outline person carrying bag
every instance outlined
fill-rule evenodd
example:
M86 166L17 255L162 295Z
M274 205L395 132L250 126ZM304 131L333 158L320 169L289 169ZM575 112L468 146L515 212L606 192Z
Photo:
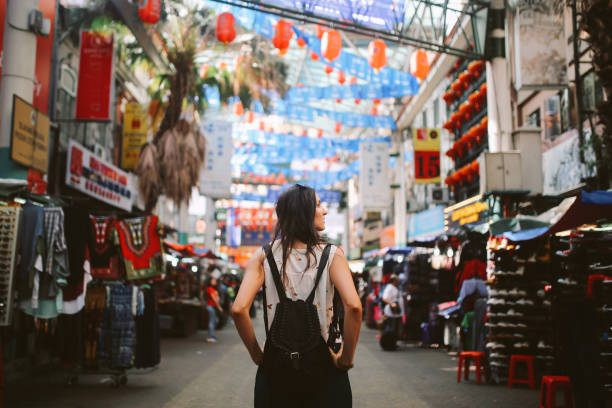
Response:
M278 220L275 237L271 244L259 249L250 260L239 292L232 308L232 313L238 332L258 369L255 381L255 408L293 407L314 408L352 408L352 395L347 371L352 367L361 321L361 305L346 259L341 250L320 240L319 233L325 229L325 210L313 189L296 184L281 194L276 205ZM263 351L257 341L248 311L258 290L264 285L264 318L267 337ZM339 326L340 319L338 308L334 306L334 295L337 291L344 310L343 330Z

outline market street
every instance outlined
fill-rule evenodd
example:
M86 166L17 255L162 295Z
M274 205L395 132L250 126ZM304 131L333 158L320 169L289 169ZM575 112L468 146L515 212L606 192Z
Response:
M15 383L7 383L5 389L5 408L109 408L205 408L212 407L245 408L252 406L255 369L232 324L218 332L219 344L204 343L205 332L186 338L162 338L162 362L157 370L140 375L129 373L128 385L112 389L102 376L81 376L77 386L65 386L62 372L49 373ZM354 408L379 407L391 408L452 407L493 407L497 408L537 406L539 390L533 391L519 386L511 390L504 386L477 385L472 372L469 383L456 383L456 362L443 351L409 348L395 352L383 352L379 347L375 331L363 327L354 368L350 373ZM263 324L257 320L258 338L263 339Z

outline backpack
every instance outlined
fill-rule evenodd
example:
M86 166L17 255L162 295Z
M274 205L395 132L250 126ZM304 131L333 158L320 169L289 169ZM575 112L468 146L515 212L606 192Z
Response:
M264 375L280 389L290 392L306 393L315 391L320 384L324 382L333 364L328 347L320 332L320 324L316 308L313 302L316 289L326 266L331 247L329 243L324 249L319 263L314 287L306 300L292 300L287 298L276 263L273 256L270 245L264 247L279 299L271 326L268 331L267 313L264 309L264 316L267 339L264 348L264 353L262 366ZM266 306L265 293L264 286L264 303Z

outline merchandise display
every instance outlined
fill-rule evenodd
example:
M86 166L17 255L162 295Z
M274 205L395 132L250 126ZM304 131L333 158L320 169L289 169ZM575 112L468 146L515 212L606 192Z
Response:
M6 326L11 324L13 304L14 277L16 260L16 252L18 233L20 226L21 209L17 207L3 207L0 207L0 309L0 326Z
M552 370L554 361L554 341L551 308L551 294L549 290L552 280L550 253L547 238L518 243L514 243L502 238L491 238L488 243L489 309L485 326L489 331L486 345L493 381L500 383L507 381L508 377L510 359L512 355L526 355L535 357L535 367L537 375L547 374Z

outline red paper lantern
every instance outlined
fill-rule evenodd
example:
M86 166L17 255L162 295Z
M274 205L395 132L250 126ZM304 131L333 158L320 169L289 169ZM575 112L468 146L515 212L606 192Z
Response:
M473 79L472 75L468 72L467 71L460 74L459 73L458 79L459 81L462 85L464 89L468 89Z
M447 150L445 154L445 155L454 160L456 153L454 149L452 148L448 150Z
M482 73L484 70L485 65L484 61L472 61L468 66L468 70L474 77L475 78L479 78Z
M342 47L342 39L341 35L337 31L333 29L324 33L321 40L321 53L327 60L332 61L336 59L340 54Z
M377 108L376 106L373 106L371 110L371 115L377 116L378 113Z
M462 117L462 115L458 112L454 112L451 116L450 120L452 121L457 129L461 127L463 122Z
M375 99L372 101L374 105L377 105L381 103L381 99Z
M357 82L357 78L355 77L351 77L350 81L349 82L350 85L355 85Z
M417 78L424 80L428 74L430 68L427 55L425 51L420 49L417 49L412 52L410 59L410 73Z
M265 123L262 121L260 121L259 124L259 130L264 131L265 129Z
M451 120L449 120L442 126L446 129L451 133L453 133L456 127L455 126L455 122Z
M340 104L341 102L342 104L342 99L336 99L336 102Z
M342 71L338 71L338 81L341 85L345 83L346 82L346 78L344 72Z
M199 75L200 73L200 78L205 79L207 75L208 69L211 67L207 64L204 64L200 69Z
M306 40L305 42L304 38L300 37L297 39L297 43L299 47L304 47L306 44Z
M360 104L361 100L357 98L354 100L355 104Z
M471 171L475 174L479 174L479 162L476 160L474 160L470 165L470 167Z
M254 113L252 111L248 111L247 114L247 123L251 124L254 120Z
M279 50L278 55L283 56L287 54L288 50L288 48L283 49Z
M455 98L455 93L452 91L448 91L444 94L443 98L447 104L448 105L450 106L453 102Z
M227 63L225 62L220 62L218 66L219 71L222 71L226 69L227 67Z
M479 89L481 98L482 98L482 102L486 101L487 89L487 84L485 83L483 83Z
M379 39L375 39L370 42L368 48L368 61L371 67L377 70L381 69L385 66L387 62L386 51L386 43Z
M217 17L216 34L218 40L224 44L228 44L234 40L236 36L236 32L234 26L235 19L233 15L229 11L221 14Z
M456 96L460 96L463 92L462 85L459 81L458 79L451 84L451 88L453 92L454 92Z
M273 44L276 48L280 50L286 49L290 46L290 41L293 35L293 31L291 27L291 23L281 19L277 23L275 29L275 35L273 39Z
M340 122L336 122L335 127L335 131L336 133L340 133L342 128L342 124Z
M466 103L461 104L459 108L459 113L466 122L470 120L472 112L472 108L470 104L466 102Z
M244 113L244 107L241 101L237 101L233 106L233 110L234 114L238 116L242 116Z
M446 185L451 186L454 184L452 176L448 176L447 178L446 176L445 183Z
M326 65L324 70L326 74L330 75L333 71L333 67L329 65Z
M143 23L154 24L158 22L160 17L161 7L161 0L138 0L138 13L139 17Z
M310 53L310 57L313 61L317 61L319 58L319 56L315 53L311 51Z
M318 129L317 133L317 137L320 138L324 137L323 136L323 131L322 129Z
M475 92L471 94L468 98L468 100L473 109L479 112L482 107L481 103L480 102L481 99L479 91L475 91Z

